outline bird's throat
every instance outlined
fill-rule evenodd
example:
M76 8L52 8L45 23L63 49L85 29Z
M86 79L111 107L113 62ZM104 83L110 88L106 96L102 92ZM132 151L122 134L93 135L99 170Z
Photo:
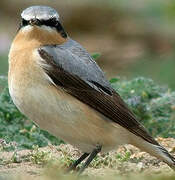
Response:
M15 45L16 50L21 50L25 47L26 49L27 47L30 48L30 47L35 48L45 45L58 45L63 43L67 41L67 38L63 38L61 34L55 30L51 28L48 27L48 28L44 26L45 27L31 26L27 26L23 28L18 32L18 33L15 38L13 42Z

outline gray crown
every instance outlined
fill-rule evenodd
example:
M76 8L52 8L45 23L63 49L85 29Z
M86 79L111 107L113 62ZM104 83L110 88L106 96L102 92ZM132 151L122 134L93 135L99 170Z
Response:
M28 21L29 20L37 18L37 19L42 20L47 20L51 18L57 18L55 19L59 20L59 15L56 10L50 7L46 6L32 6L27 8L21 13L21 17L24 19Z

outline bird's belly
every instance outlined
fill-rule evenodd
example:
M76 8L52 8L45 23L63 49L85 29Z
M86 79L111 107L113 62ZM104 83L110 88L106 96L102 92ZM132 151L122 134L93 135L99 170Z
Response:
M87 105L78 100L72 96L66 93L61 89L57 89L57 88L46 83L47 84L37 84L34 86L29 86L26 88L22 88L18 91L13 84L9 89L13 100L16 105L23 113L37 124L39 125L39 127L48 131L52 134L75 146L85 152L90 152L98 144L102 145L102 151L106 151L110 150L123 143L127 143L128 135L127 131L123 128L115 123L112 123L109 119L105 117L101 114ZM15 90L12 89L15 87Z

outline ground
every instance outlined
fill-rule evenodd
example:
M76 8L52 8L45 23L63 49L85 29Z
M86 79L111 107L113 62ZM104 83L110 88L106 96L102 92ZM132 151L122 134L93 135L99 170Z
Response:
M54 176L58 177L59 173L64 171L69 165L71 163L81 155L81 152L74 148L70 145L66 144L62 144L59 146L54 146L50 145L46 147L42 148L34 147L34 150L26 150L11 152L0 152L0 179L12 177L14 178L23 180L26 176L32 179L40 180L41 179L54 179L49 176ZM131 145L125 145L118 148L118 149L107 154L100 154L91 164L88 169L86 169L83 175L85 176L92 177L96 176L102 177L106 175L124 176L130 174L139 174L143 175L158 174L156 175L165 174L172 176L173 172L166 164L160 161L146 153L142 152L138 149ZM171 138L159 138L157 139L170 153L175 155L175 139Z

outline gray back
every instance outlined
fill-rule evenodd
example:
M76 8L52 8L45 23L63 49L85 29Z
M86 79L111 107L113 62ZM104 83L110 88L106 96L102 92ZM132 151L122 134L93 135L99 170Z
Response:
M66 71L72 74L77 76L83 80L87 83L92 87L98 90L99 90L98 85L107 89L107 91L112 91L112 88L110 84L105 77L103 72L90 55L80 44L75 41L71 39L68 40L68 41L61 45L51 46L50 45L42 47L40 48L47 52L50 56L52 56L55 63Z

